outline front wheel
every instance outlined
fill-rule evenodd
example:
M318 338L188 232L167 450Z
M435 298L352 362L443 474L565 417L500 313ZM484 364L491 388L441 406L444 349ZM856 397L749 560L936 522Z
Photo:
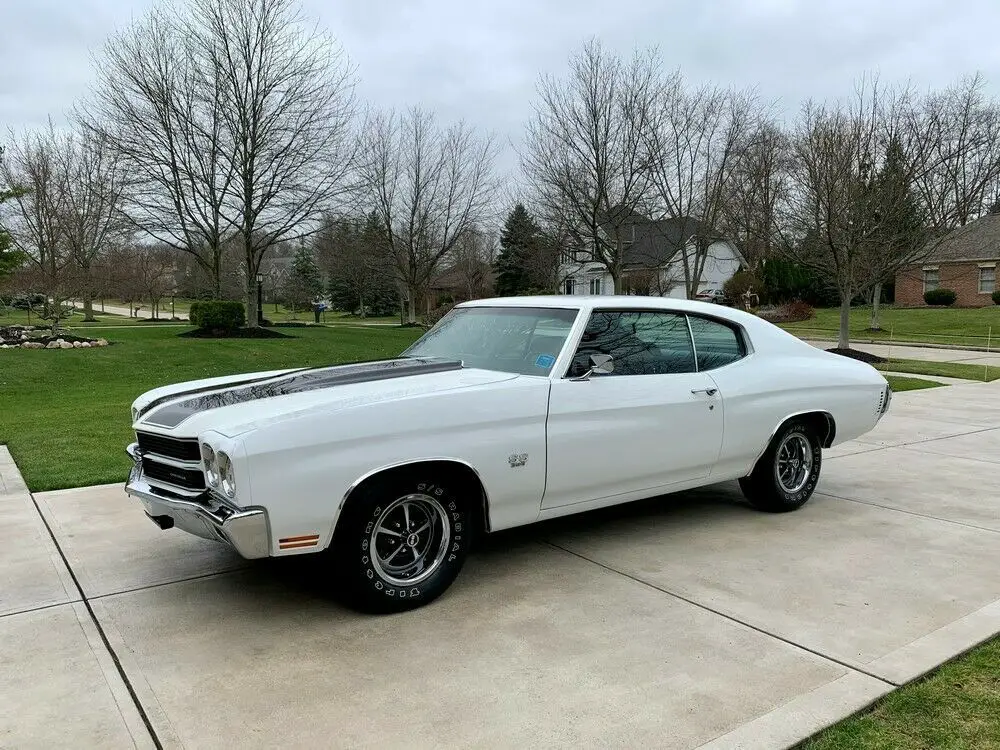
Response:
M785 512L797 509L806 503L814 492L820 473L822 458L822 446L816 431L806 422L795 420L782 427L772 441L750 475L739 480L740 486L747 500L757 509L768 512Z
M414 477L375 480L360 490L361 494L350 502L338 524L333 553L336 569L333 573L346 584L346 593L357 608L372 612L399 612L426 604L441 595L453 582L462 568L470 546L472 526L467 503L454 494L446 482Z

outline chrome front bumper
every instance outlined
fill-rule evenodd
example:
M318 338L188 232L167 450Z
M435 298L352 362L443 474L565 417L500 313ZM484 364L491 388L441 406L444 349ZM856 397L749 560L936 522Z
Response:
M136 445L130 445L127 452L135 462L125 489L128 495L139 500L149 518L161 529L177 528L200 537L228 544L247 560L270 556L270 533L267 512L262 508L238 508L227 503L212 493L206 492L196 498L183 498L161 494L142 477L141 462Z

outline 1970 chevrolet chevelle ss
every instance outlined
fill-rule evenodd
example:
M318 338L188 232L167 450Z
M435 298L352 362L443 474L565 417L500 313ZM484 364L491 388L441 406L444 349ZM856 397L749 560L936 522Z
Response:
M759 510L777 512L799 509L813 493L820 473L822 450L870 431L887 411L892 393L885 379L869 365L816 349L752 314L705 303L662 298L557 296L482 300L459 305L397 358L357 364L265 372L195 381L156 389L140 396L131 407L136 441L127 448L135 463L125 489L161 529L176 528L230 545L246 559L323 552L357 607L372 611L397 611L428 603L454 581L477 534L737 478L748 501Z

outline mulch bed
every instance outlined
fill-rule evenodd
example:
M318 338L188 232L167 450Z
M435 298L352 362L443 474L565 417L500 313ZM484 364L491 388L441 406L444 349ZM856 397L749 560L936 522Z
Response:
M889 361L885 358L862 351L850 349L835 348L826 349L826 351L850 358L870 364L880 364Z

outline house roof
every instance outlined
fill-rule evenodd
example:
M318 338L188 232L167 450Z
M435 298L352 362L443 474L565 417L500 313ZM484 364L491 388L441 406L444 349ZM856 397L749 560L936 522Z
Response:
M623 259L625 267L640 268L650 268L660 266L670 261L692 236L698 235L713 239L723 238L708 225L694 217L678 217L659 220L651 220L635 212L629 212L620 221L621 230L631 242L624 250Z
M987 261L1000 259L1000 214L988 214L952 231L940 240L932 240L927 247L928 253L922 262L942 262L968 260L973 261Z

